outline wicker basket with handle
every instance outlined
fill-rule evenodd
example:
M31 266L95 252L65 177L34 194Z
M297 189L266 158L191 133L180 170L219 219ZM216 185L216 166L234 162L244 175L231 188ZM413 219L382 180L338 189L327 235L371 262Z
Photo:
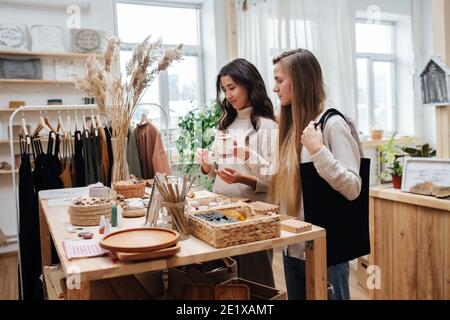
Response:
M141 198L144 196L146 183L145 181L121 181L114 184L114 190L119 194L120 194L126 198Z

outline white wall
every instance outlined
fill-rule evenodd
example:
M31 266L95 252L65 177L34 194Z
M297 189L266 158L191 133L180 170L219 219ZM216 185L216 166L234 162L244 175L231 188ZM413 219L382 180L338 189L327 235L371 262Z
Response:
M201 16L202 22L202 32L204 66L205 94L205 101L207 102L211 99L215 99L216 95L216 76L221 67L227 63L229 59L228 57L227 42L227 25L225 13L225 0L205 0L202 4Z
M436 111L434 107L424 107L421 102L421 86L419 76L425 65L433 54L434 40L432 28L432 0L420 0L415 6L415 16L417 16L414 27L417 47L416 50L416 63L418 72L415 79L416 121L416 127L420 128L421 135L423 138L424 142L429 142L431 145L436 146Z

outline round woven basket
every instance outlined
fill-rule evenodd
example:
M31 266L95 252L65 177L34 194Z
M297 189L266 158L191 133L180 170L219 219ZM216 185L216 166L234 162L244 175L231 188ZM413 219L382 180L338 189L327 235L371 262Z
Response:
M145 181L144 181L128 185L117 183L114 186L114 190L119 194L120 194L126 198L141 198L144 196L145 192L145 185L146 185Z
M111 219L111 213L112 203L104 203L106 204L92 205L71 205L68 210L70 217L70 221L72 225L79 226L95 226L99 225L102 214L107 218Z
M146 215L146 209L144 208L140 209L134 209L132 210L126 209L122 211L122 216L125 218L135 218L142 217Z

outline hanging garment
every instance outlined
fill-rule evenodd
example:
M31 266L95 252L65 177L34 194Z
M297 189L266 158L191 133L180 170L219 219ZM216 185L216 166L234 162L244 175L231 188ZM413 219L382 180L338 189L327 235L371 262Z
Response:
M168 175L172 175L172 171L170 167L167 155L164 148L159 130L152 124L147 121L145 124L137 126L134 132L138 150L141 167L142 179L153 179L156 172L161 173L165 173Z
M35 167L33 173L35 181L35 188L37 195L40 190L58 189L63 188L63 184L59 176L60 176L62 170L60 161L58 157L60 140L59 134L52 132L49 135L47 153L42 152L42 145L40 139L35 139L33 143L35 155Z
M75 150L74 157L75 185L77 187L85 187L86 185L85 170L85 162L84 158L83 149L82 135L81 131L75 131L75 135L74 136L75 140L74 147Z
M110 176L109 166L110 167L109 163L110 161L107 141L107 137L105 131L106 130L102 127L98 128L99 135L98 139L99 143L99 147L100 169L100 181L106 186L110 185L109 184Z
M100 150L99 148L100 142L98 129L93 129L93 130L90 137L92 152L92 160L94 171L95 183L101 181L101 177L100 158Z
M99 175L100 169L98 157L98 143L96 147L96 141L97 141L96 137L92 136L88 130L84 130L82 134L82 141L83 151L85 162L85 179L86 185L94 184L99 181Z
M50 132L48 142L47 153L44 153L41 142L39 138L33 140L32 142L34 158L35 158L35 167L33 172L34 188L37 196L41 190L58 189L63 188L63 184L60 178L61 170L61 164L58 157L60 139L59 135L53 132ZM41 250L40 246L39 227L39 219L38 224L32 226L37 229L37 240L35 241L36 251L35 259L40 261ZM36 285L35 295L36 299L43 299L43 286L42 281L39 280ZM56 263L60 262L52 241L51 246L52 263ZM40 276L42 272L42 267L39 262L38 268L36 271ZM36 196L35 206L38 211L38 200Z
M302 184L303 200L305 216L305 221L326 229L327 263L330 266L346 262L370 253L369 228L368 218L369 210L369 193L370 159L361 159L360 170L359 174L362 180L360 196L355 200L350 201L337 191L332 188L318 173L312 162L300 164L300 171ZM320 121L322 130L324 128L329 115L325 114ZM334 114L343 117L339 112Z
M60 175L60 178L63 183L64 188L72 188L73 183L72 182L71 167L72 151L72 143L71 134L69 133L65 133L63 139L62 143L63 145L61 157L60 163L61 162L62 171Z
M41 271L40 237L39 230L39 213L37 203L37 198L34 187L34 179L31 166L29 146L25 140L30 137L24 138L20 137L20 142L21 164L19 170L19 232L20 260L21 262L19 271L22 285L22 294L21 298L25 300L32 300L40 297L36 296L39 286Z
M127 161L129 169L129 173L137 177L137 178L141 178L142 177L141 166L138 149L136 141L135 134L131 127L128 131L127 152Z
M111 186L112 167L114 162L113 153L113 151L111 139L111 129L107 127L105 127L105 131L107 146L108 150L109 162L109 167L108 182L107 186Z

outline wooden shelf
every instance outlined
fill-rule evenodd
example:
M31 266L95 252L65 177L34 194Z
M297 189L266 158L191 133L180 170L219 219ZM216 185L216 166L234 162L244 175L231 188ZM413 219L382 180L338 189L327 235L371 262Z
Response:
M12 174L12 170L0 170L0 175L3 175ZM19 171L17 168L15 171L16 175Z
M376 140L368 139L370 140L361 141L361 146L364 148L375 148L388 143L390 139L388 138L384 138L382 139ZM395 144L403 144L409 142L411 139L413 143L417 143L417 139L413 137L399 137L394 140Z
M9 144L9 140L7 139L0 139L0 144ZM12 141L15 143L18 141L16 140Z
M370 188L370 197L372 197L399 202L425 207L432 208L440 210L444 210L450 212L450 200L444 199L440 199L430 196L419 195L411 193L403 192L397 189L393 189L390 184L386 185L374 186Z
M91 55L96 55L98 58L103 56L103 54L101 53L82 53L60 52L36 52L22 51L0 50L0 55L11 55L28 56L55 57L77 58L86 58L90 56Z
M30 79L0 79L0 84L4 83L7 84L67 84L74 85L74 81L70 80L64 80L66 81L58 80L42 80L38 79L34 80Z
M9 144L9 140L7 139L0 139L0 145L3 144ZM42 143L47 142L48 142L48 138L41 138L40 140ZM13 140L13 143L19 143L19 140Z

